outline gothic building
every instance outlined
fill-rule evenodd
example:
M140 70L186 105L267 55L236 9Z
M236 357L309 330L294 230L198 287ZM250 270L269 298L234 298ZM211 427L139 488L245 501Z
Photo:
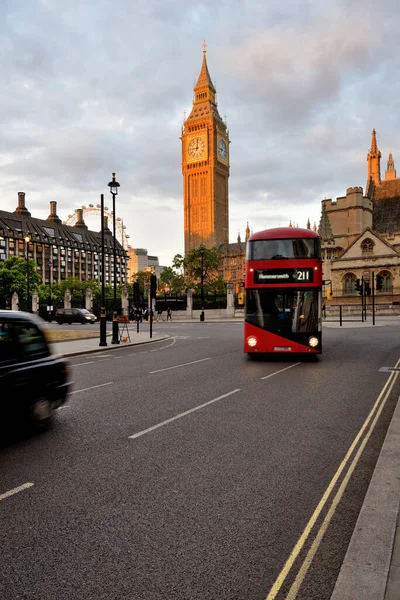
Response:
M347 188L346 195L335 200L328 199L322 200L322 211L318 232L321 238L324 264L324 279L332 281L333 295L332 304L360 304L360 297L356 288L357 280L364 281L371 291L374 278L376 303L397 306L400 302L400 178L397 178L392 154L389 155L385 177L382 181L380 165L381 154L378 147L374 128L370 150L367 156L368 172L365 196L362 187ZM376 275L381 277L382 289L376 289Z
M228 190L229 164L229 133L225 123L219 115L216 98L216 91L208 70L205 43L203 49L203 60L200 74L194 89L193 107L189 116L184 122L181 133L182 151L182 166L184 197L184 253L203 244L207 248L218 247L222 244L228 244L229 239Z

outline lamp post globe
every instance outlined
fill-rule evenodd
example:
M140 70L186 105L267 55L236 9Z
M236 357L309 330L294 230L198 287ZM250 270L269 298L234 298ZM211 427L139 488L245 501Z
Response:
M113 307L112 344L119 344L118 323L117 317L116 294L116 289L117 285L116 278L116 221L115 198L118 193L118 189L120 185L115 178L116 174L112 172L112 180L108 184L111 193L113 198L113 266L113 294L114 298Z

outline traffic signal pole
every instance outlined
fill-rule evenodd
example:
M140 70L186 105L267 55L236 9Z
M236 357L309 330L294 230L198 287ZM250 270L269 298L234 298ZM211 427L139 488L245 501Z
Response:
M372 322L374 326L375 324L375 275L373 271L372 274L372 284L371 288L372 300Z
M362 318L362 322L364 322L364 278L362 275L361 280L361 302L362 312L361 316Z

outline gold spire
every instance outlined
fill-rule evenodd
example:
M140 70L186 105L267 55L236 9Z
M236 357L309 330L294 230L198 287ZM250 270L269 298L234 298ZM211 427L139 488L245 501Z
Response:
M377 143L376 136L376 132L373 128L372 133L371 147L367 156L368 168L368 172L366 188L366 195L369 195L369 191L371 179L375 185L379 185L381 181L380 170L380 165L381 153L378 148Z
M211 79L208 69L207 65L206 54L206 46L204 41L203 48L203 60L201 69L199 77L196 84L194 88L195 93L201 88L209 88L215 96L216 91Z
M372 136L370 152L372 153L376 153L377 151L377 150L376 132L374 128L372 131Z
M393 158L392 152L390 150L389 157L389 158L387 162L387 169L385 173L385 180L389 180L396 179L396 171Z
M207 46L205 39L204 38L203 47L203 51L204 57L206 56L206 52Z
M247 224L245 232L245 241L247 242L250 236L250 230L248 222L247 223Z
M309 218L308 217L307 225L307 229L311 229L311 226Z
M290 219L289 227L293 227L292 222Z

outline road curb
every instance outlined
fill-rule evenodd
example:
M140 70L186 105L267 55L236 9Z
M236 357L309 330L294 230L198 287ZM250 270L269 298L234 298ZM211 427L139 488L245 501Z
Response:
M399 513L400 496L400 398L399 398L372 477L343 563L332 595L330 600L354 600L359 597L365 600L390 600L385 595L389 575Z

